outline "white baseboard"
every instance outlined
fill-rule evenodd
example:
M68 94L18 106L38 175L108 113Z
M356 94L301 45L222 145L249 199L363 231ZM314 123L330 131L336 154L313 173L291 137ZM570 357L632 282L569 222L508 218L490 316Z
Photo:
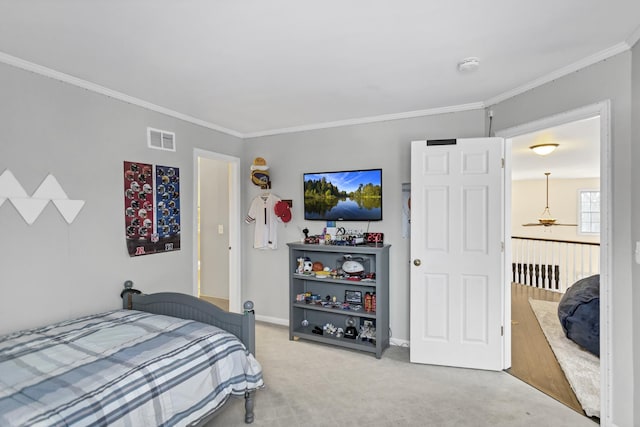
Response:
M390 338L390 344L395 346L406 347L410 347L410 342L406 340L395 338Z
M256 320L268 323L284 326L289 326L289 321L288 319L284 319L272 317L270 316L256 315Z

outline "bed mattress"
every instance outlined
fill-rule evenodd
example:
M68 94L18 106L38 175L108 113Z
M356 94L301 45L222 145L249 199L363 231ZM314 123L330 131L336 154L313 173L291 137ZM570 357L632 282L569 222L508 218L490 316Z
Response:
M118 310L76 319L0 337L0 426L97 426L101 425L156 426L188 425L203 418L221 406L232 395L240 396L263 386L261 366L235 336L216 327L198 322L132 310Z

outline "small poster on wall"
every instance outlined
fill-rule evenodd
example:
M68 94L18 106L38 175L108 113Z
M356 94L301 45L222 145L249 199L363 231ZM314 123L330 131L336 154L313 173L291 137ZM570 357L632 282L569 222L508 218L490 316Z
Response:
M124 161L124 207L126 240L128 253L131 257L176 250L180 250L180 235L179 168L164 166L153 166L148 164Z

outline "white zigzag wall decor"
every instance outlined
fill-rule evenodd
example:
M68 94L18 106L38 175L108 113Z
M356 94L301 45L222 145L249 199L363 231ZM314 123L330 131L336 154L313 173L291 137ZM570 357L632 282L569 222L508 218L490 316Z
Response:
M54 204L60 213L69 224L73 222L84 205L85 201L81 200L70 200L54 176L49 174L30 197L15 177L12 172L7 169L0 176L0 207L8 199L13 205L23 218L27 224L31 225L39 216L50 201Z

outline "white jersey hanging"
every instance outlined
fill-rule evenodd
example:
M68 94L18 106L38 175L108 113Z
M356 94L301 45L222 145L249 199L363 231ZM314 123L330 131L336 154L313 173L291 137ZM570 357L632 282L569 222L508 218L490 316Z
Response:
M276 203L282 200L273 194L264 194L255 197L251 204L249 211L245 219L246 224L255 223L254 243L253 247L257 249L277 249L277 231L278 217L275 213L274 208Z

